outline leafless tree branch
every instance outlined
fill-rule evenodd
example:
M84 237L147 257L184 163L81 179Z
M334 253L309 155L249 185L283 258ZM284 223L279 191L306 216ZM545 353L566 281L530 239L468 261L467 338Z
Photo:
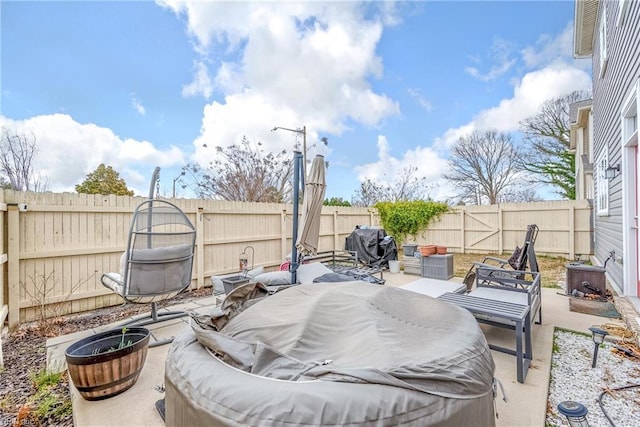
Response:
M452 148L448 164L450 172L444 177L459 189L459 195L463 201L479 204L484 200L491 204L498 203L507 194L507 190L517 185L517 179L521 170L519 163L520 152L514 145L509 134L492 130L481 132L474 132L469 135L461 137Z
M11 188L18 191L45 191L48 186L47 179L38 175L34 171L34 167L33 163L36 157L38 149L34 133L26 134L21 134L3 126L0 137L0 172L4 174Z

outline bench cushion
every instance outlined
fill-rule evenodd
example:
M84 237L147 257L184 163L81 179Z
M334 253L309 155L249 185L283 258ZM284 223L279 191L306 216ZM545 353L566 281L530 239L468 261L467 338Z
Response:
M462 293L467 288L463 283L426 278L422 278L404 285L400 286L400 288L436 298L447 292L458 293Z
M508 302L523 305L528 305L528 295L524 292L518 292L507 289L500 289L496 287L477 287L468 294L472 296L494 300Z
M312 263L300 264L296 272L296 278L298 283L303 284L312 284L315 279L325 274L332 273L333 271L320 262L314 262Z
M262 283L267 286L282 285L291 285L291 273L287 271L275 271L273 272L268 272L260 274L249 281L252 283Z

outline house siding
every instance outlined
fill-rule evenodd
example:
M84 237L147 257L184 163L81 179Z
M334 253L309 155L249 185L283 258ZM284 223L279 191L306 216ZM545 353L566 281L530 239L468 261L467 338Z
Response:
M593 50L593 86L594 108L593 133L594 159L604 150L608 150L610 166L622 164L621 108L634 83L640 76L640 2L634 1L630 2L622 25L617 25L620 3L617 1L600 1ZM596 216L594 229L595 239L595 257L602 264L613 250L616 254L616 262L607 263L607 271L610 279L619 292L623 289L623 262L638 262L631 259L625 259L623 248L623 225L622 174L619 174L609 181L609 208L608 215ZM606 16L607 37L607 63L605 73L601 74L602 57L600 59L600 34L598 30L603 16ZM598 178L594 171L594 180Z

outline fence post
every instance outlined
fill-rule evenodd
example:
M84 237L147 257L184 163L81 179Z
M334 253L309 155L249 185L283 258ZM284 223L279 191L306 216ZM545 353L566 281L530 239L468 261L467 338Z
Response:
M197 272L196 285L197 289L203 288L205 286L204 277L204 213L204 207L198 207L196 214L196 238L197 256L196 260Z
M20 263L19 256L20 232L19 225L19 212L17 204L9 204L7 208L8 224L7 223L8 237L8 246L7 250L8 262L8 307L9 311L8 316L8 322L11 329L19 324L20 314L19 297L20 285L19 267Z
M497 210L498 220L498 228L499 232L498 237L499 241L498 242L498 254L502 254L504 250L504 239L503 218L503 209L502 209L500 204L498 204L497 206L496 204L498 211Z
M568 241L569 247L569 260L575 260L575 241L576 237L575 232L575 206L573 203L569 208L569 219L568 223L569 227L569 237Z
M462 209L460 209L461 225L460 224L461 236L461 246L460 244L461 249L461 253L464 254L465 252L465 244L466 246L465 237L465 214L466 210Z
M342 249L339 244L338 221L338 210L334 210L333 215L333 233L334 237L333 250L337 250Z

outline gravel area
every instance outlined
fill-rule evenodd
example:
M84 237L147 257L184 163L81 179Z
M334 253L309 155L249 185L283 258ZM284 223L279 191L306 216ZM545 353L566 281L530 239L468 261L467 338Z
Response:
M607 427L611 426L624 427L640 426L640 387L634 387L626 390L610 391L602 397L602 409L599 403L600 396L605 391L628 385L640 384L640 358L630 357L616 351L615 344L607 340L599 349L596 367L591 369L594 350L594 344L590 336L578 333L556 329L554 336L554 352L552 356L551 380L549 388L548 409L546 426L568 426L567 418L558 414L557 407L560 402L569 400L581 403L587 407L588 411L587 417L590 427ZM611 421L607 420L607 414Z

